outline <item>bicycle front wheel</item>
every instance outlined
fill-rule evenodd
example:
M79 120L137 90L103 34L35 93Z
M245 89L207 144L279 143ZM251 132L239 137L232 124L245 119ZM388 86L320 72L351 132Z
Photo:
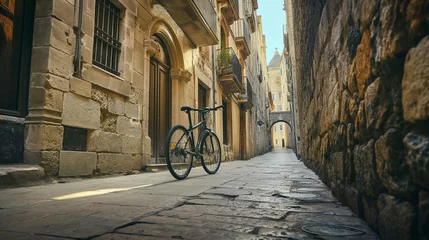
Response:
M186 128L180 125L175 125L170 131L166 139L165 145L166 153L166 160L168 168L173 177L179 180L185 179L189 174L191 170L192 166L193 159L193 155L189 154L192 150L194 145L190 137Z
M220 166L221 162L221 149L220 142L216 134L212 132L207 131L201 139L202 139L202 141L200 145L200 152L202 155L202 165L205 171L209 174L215 174L218 170Z

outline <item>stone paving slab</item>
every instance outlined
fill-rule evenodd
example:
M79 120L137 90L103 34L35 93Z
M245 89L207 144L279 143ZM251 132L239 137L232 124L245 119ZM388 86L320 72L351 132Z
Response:
M132 240L147 239L292 239L378 239L365 222L356 217L347 207L338 204L327 187L289 151L271 153L246 161L239 161L223 163L218 173L213 175L207 175L201 167L193 168L188 178L182 181L176 181L168 172L164 172L85 180L70 183L23 188L0 190L0 239L102 239ZM365 235L344 237L326 236L316 236L303 231L302 227L312 223L317 224L345 225L364 231Z

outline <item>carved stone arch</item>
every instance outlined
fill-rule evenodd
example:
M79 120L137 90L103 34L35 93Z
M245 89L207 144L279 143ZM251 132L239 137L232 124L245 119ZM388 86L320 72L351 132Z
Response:
M186 122L182 118L180 107L184 105L189 105L180 93L186 92L186 84L192 80L192 73L185 69L184 53L178 37L173 29L168 22L161 18L156 17L148 24L148 35L145 41L146 52L147 52L149 58L153 56L159 45L154 39L157 38L161 40L168 54L170 63L171 91L171 122L173 127L176 124L185 124Z
M148 27L149 31L149 36L150 40L149 41L153 40L152 36L156 36L155 35L161 39L165 45L169 54L171 67L173 69L183 69L185 68L182 48L178 39L173 29L169 26L167 22L162 19L158 18L154 18Z

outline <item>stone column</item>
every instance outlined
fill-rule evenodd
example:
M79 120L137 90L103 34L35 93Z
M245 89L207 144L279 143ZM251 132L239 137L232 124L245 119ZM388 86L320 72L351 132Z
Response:
M180 115L180 109L185 103L183 96L184 96L185 88L186 83L190 82L192 75L189 71L181 69L182 68L175 68L177 69L172 69L170 72L172 83L172 124L173 126L177 124L185 124L188 122L179 121L181 120ZM186 124L185 127L187 127Z
M57 0L53 1L36 1L36 10L35 15L31 77L29 92L29 112L26 118L25 135L25 142L24 163L40 164L45 169L45 173L52 175L58 175L59 153L62 147L63 129L61 125L63 106L63 93L69 91L69 81L73 72L72 60L74 52L75 40L75 36L73 32L74 10L74 1Z
M155 53L158 48L157 44L152 38L148 38L144 40L144 66L143 87L143 107L142 111L143 119L142 123L143 139L142 143L143 145L142 149L143 161L143 165L145 166L151 163L151 140L148 134L149 114L149 101L150 87L149 89L150 83L150 59Z

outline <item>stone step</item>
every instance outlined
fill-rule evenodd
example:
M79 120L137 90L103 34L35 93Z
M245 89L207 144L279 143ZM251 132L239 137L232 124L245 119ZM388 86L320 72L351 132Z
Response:
M0 187L7 187L26 186L30 186L39 185L45 183L44 178L45 176L44 169L38 165L22 164L17 164L15 165L0 165Z
M145 170L148 172L155 172L164 171L168 170L167 164L149 164L147 165Z
M149 172L153 172L166 171L168 170L168 168L167 164L148 164L145 169L145 171ZM201 166L201 162L198 160L194 160L193 163L193 167L197 167Z

